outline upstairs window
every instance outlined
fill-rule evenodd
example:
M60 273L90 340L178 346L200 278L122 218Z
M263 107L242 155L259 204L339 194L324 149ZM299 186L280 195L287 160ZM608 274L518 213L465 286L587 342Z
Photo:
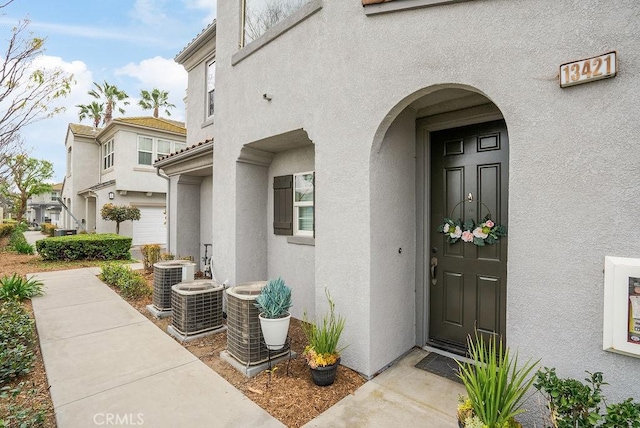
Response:
M158 139L146 136L138 136L138 165L147 165L151 166L155 160L180 150L186 147L186 143L167 140L158 138Z
M54 191L52 192L51 193L51 201L57 201L57 198L60 196L59 193L60 192Z
M102 145L103 151L103 170L106 170L114 166L114 140L112 139Z
M207 107L207 119L213 118L214 110L214 105L215 83L215 60L207 64L207 80L206 84L207 90L207 99L206 103Z
M153 139L149 137L145 137L139 136L138 141L138 164L143 165L152 165L153 155Z
M309 2L309 0L241 0L243 6L242 21L243 31L241 47L245 46L252 41L257 39L270 28Z

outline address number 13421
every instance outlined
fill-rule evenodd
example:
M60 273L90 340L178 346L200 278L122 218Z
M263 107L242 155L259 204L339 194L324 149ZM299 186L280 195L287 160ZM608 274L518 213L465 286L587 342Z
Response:
M563 64L560 67L560 87L566 87L602 79L614 77L617 72L617 63L616 52L614 51L595 57Z

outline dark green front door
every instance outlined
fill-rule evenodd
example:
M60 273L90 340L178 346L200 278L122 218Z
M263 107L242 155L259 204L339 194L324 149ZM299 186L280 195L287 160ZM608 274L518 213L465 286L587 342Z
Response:
M497 121L434 132L430 133L431 155L431 223L430 246L427 252L427 264L430 268L427 280L429 291L429 344L458 353L466 352L466 338L477 330L483 334L497 334L504 338L506 329L506 293L507 237L502 237L497 243L482 247L460 240L453 244L447 243L445 234L438 232L437 228L445 218L480 221L489 213L494 223L508 226L508 138L505 122Z

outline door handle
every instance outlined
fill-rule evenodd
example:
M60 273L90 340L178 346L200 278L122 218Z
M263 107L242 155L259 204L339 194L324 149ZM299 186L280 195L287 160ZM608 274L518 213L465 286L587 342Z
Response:
M437 283L437 279L436 277L437 273L436 270L438 262L438 260L436 257L432 257L430 261L430 269L431 283L434 287Z

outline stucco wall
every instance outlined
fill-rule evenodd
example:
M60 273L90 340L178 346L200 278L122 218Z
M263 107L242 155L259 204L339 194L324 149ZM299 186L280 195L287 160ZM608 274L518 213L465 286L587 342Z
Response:
M317 214L315 256L316 311L327 308L320 288L328 284L339 308L348 308L343 363L371 375L408 349L405 333L409 320L374 316L383 298L388 306L413 313L406 291L386 294L389 277L381 269L399 274L410 263L396 252L415 232L415 219L395 228L394 259L386 240L390 209L383 197L403 188L410 150L409 119L400 117L388 134L389 126L411 101L438 84L465 85L485 94L503 111L510 137L509 229L507 342L524 357L541 358L544 365L557 367L560 375L583 379L585 370L604 371L611 400L640 395L640 386L630 374L640 370L640 359L602 352L603 256L638 257L640 242L629 229L640 208L639 151L634 147L638 121L634 118L639 89L636 73L640 65L637 22L640 6L637 2L555 1L518 2L492 0L454 4L367 17L359 2L325 2L322 10L232 67L230 57L238 50L238 2L221 2L218 6L218 39L216 155L214 161L214 244L218 253L233 248L221 258L221 269L234 273L244 249L237 247L238 227L247 223L252 214L225 209L216 199L234 204L241 193L235 164L241 145L293 129L304 128L315 145L316 195ZM557 78L560 63L617 50L621 72L616 78L560 90ZM400 194L402 219L411 219L406 193ZM372 328L382 322L390 322L395 330ZM398 139L398 145L385 145L384 135ZM262 93L269 93L273 101L262 100Z
M302 319L305 311L312 320L315 316L315 247L310 245L302 245L290 243L287 236L275 235L273 231L273 177L310 171L314 171L314 146L310 146L286 151L275 155L269 168L269 178L267 184L268 197L267 206L267 217L264 225L267 230L268 242L268 278L274 278L281 276L292 289L292 299L293 305L290 311L295 318Z
M200 258L204 257L204 248L202 244L212 244L212 226L210 214L212 210L212 176L207 176L202 178L202 181L200 185L199 199L200 207L199 237L201 245L200 246ZM216 270L214 274L218 280L222 282L226 278L218 278ZM208 256L211 257L211 249L210 247ZM214 269L216 267L214 259Z

